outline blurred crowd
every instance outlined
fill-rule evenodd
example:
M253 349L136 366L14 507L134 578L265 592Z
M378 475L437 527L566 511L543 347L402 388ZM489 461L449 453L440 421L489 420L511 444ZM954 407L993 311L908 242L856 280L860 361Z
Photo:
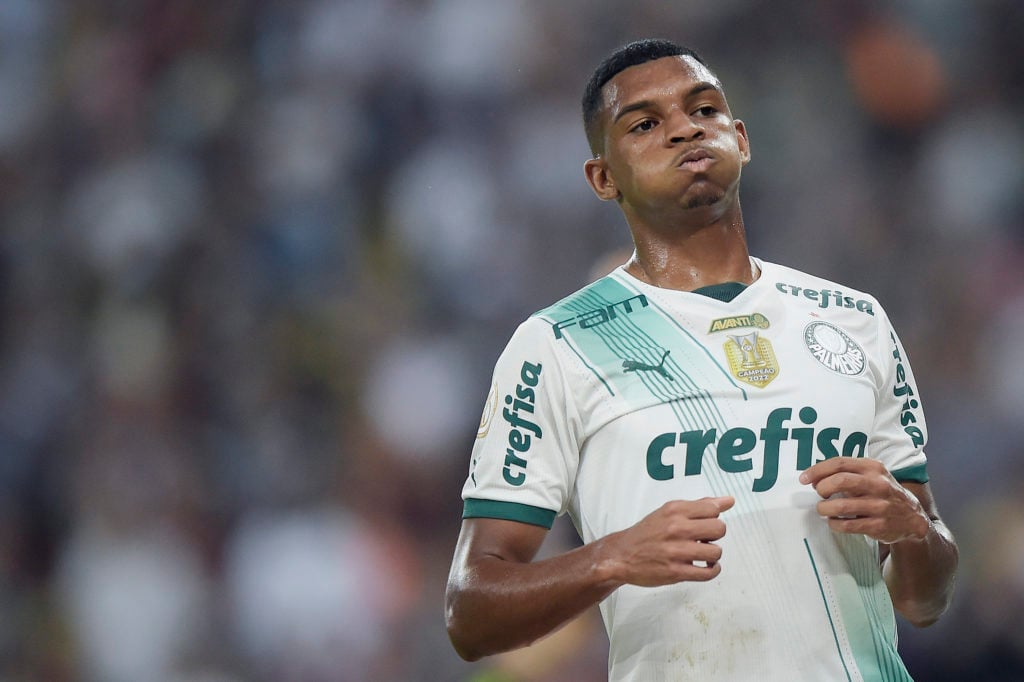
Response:
M698 49L724 81L734 113L746 122L754 150L742 191L752 253L875 293L889 311L911 356L929 419L932 489L962 548L962 568L955 604L940 625L918 632L900 622L901 651L917 680L1024 680L1024 104L1024 5L1017 0L723 0L669 3L645 0L1 0L0 22L0 682L386 682L441 681L577 682L604 679L607 643L593 614L530 650L470 665L456 658L443 629L443 589L461 514L460 491L494 360L519 321L609 269L629 240L617 209L594 199L581 176L587 152L578 109L583 84L604 54L634 37L666 37ZM562 520L551 535L551 552L578 541Z

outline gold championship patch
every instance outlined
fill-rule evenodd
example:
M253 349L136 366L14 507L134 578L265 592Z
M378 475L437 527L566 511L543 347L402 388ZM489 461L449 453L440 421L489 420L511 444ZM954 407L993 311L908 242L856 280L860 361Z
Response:
M489 430L492 419L498 408L498 395L497 384L493 383L486 400L483 412L481 418L476 438L479 439L485 437Z
M766 338L761 337L756 330L743 335L729 335L724 347L732 375L738 379L755 387L762 388L766 386L779 375L779 366L770 341Z

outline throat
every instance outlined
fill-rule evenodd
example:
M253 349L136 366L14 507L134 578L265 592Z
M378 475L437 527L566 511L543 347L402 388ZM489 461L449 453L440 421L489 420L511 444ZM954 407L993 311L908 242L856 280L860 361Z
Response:
M635 252L626 266L626 271L638 279L656 287L696 293L727 302L732 300L751 284L758 279L761 273L756 261L748 256L745 257L746 265L735 264L727 267L675 266L669 263L664 264L654 263L645 265Z

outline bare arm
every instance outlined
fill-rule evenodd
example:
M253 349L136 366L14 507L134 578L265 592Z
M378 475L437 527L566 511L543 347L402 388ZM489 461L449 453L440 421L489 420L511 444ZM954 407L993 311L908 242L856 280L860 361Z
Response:
M921 628L934 623L948 607L952 597L958 560L958 550L951 532L939 517L929 485L909 482L901 484L916 497L929 523L923 539L910 539L885 546L890 552L884 567L884 573L888 588L896 609L915 625Z
M882 542L884 575L895 609L916 626L923 627L934 623L948 607L952 597L958 561L958 549L951 533L941 520L928 485L910 482L899 484L881 464L873 459L832 458L813 466L802 475L824 499L816 508L835 532L862 533Z
M557 629L625 583L650 586L686 581L708 581L719 574L721 550L714 542L725 535L725 525L717 516L734 504L732 498L705 498L701 500L668 502L632 527L560 555L533 563L533 559L547 531L541 527L495 519L469 519L463 522L449 578L446 597L446 618L449 635L459 655L469 660L525 646Z

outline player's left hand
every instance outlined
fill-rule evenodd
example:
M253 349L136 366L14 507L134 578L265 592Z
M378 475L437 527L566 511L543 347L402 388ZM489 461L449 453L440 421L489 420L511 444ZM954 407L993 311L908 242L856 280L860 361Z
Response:
M835 532L864 534L882 543L891 544L906 540L921 540L925 538L931 525L928 517L916 496L897 482L883 465L876 460L863 458L835 457L816 464L803 471L799 479L801 483L812 485L823 500L817 504L817 512L827 519L829 527Z

